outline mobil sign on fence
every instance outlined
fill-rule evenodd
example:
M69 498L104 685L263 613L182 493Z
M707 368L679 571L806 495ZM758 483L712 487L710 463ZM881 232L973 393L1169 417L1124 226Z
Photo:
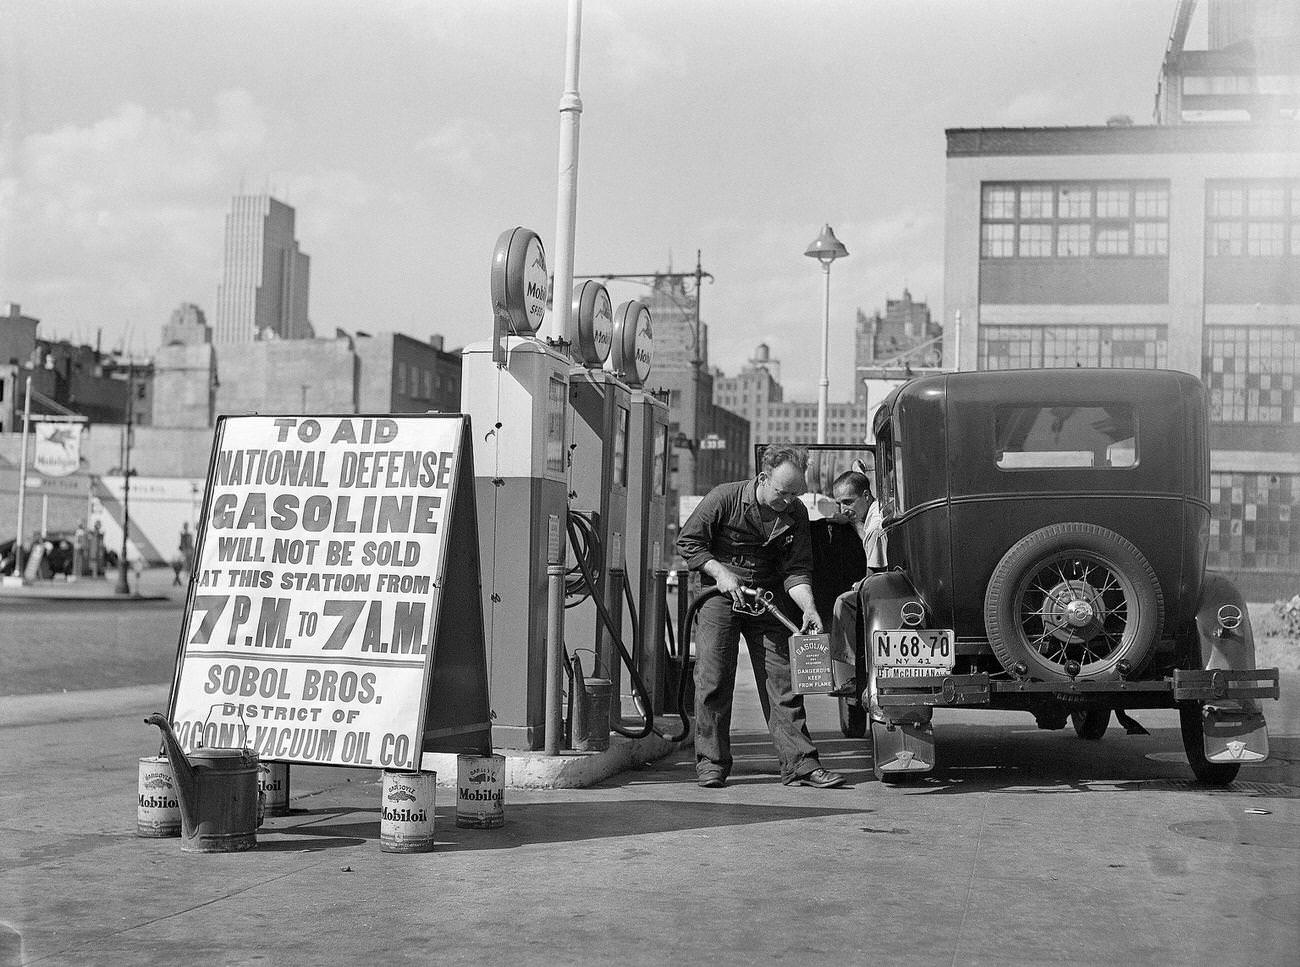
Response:
M491 750L469 423L464 416L427 415L404 417L223 417L217 429L174 677L170 718L183 748L248 746L266 760L395 769L417 769L422 751Z

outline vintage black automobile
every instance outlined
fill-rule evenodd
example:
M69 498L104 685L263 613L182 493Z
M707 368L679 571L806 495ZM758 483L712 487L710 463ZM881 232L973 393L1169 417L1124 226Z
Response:
M889 570L864 578L857 591L860 701L840 700L845 735L871 737L876 776L887 782L926 773L935 767L932 709L957 706L1026 710L1047 730L1071 724L1082 739L1101 739L1115 709L1178 708L1187 757L1197 779L1217 785L1233 781L1241 765L1268 757L1267 731L1258 700L1278 697L1278 669L1257 669L1247 605L1228 579L1205 570L1210 517L1207 392L1195 376L1171 371L1068 369L963 373L915 378L889 395L874 418L876 483L885 525Z

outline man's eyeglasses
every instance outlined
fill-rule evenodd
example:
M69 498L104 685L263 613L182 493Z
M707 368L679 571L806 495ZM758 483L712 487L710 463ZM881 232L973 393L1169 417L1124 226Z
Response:
M806 491L802 489L795 491L788 491L778 488L770 477L765 477L764 480L772 490L774 496L790 500L796 499L803 495Z

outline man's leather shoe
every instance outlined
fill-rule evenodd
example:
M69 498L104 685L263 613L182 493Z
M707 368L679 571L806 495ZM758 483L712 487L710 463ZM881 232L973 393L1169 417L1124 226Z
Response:
M834 788L843 784L846 778L842 775L823 768L818 768L812 772L795 778L793 784L810 786L818 788Z
M703 788L723 788L726 784L726 778L719 773L706 773L700 775L698 779L698 785Z
M856 678L850 678L847 682L835 688L827 694L834 697L845 697L856 698L858 695L858 687L856 682Z

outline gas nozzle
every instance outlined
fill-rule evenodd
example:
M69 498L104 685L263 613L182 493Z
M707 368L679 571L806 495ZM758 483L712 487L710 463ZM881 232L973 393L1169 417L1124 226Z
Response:
M755 616L763 614L772 600L771 592L761 589L744 586L739 587L741 600L733 599L732 607L734 611Z
M774 616L793 634L797 635L801 633L800 628L790 621L775 603L773 594L769 590L741 587L741 592L743 597L752 597L752 603L733 602L733 610L740 612L757 616L767 612Z

